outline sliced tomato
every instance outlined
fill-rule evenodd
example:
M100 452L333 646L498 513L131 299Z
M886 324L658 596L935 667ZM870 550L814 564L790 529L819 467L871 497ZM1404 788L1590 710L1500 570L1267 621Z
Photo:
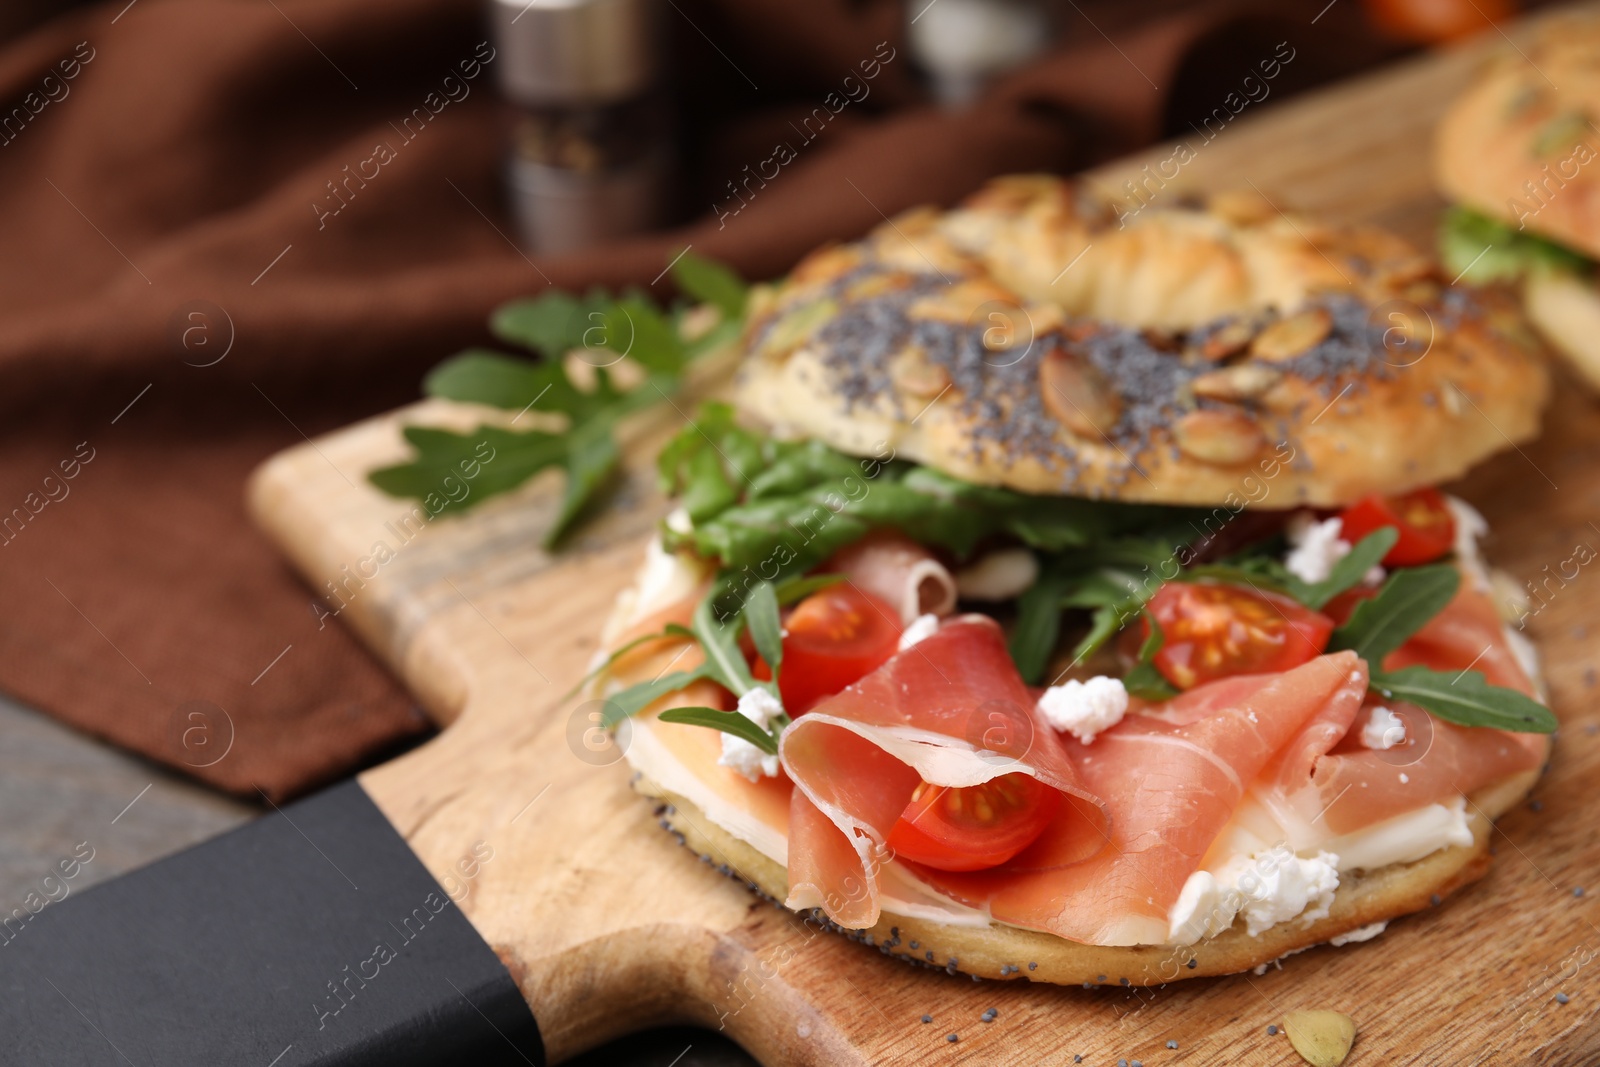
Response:
M944 871L969 871L994 867L1017 855L1040 835L1056 813L1060 799L1059 794L1030 775L1012 772L977 786L957 788L920 783L887 838L887 845L896 856Z
M896 610L881 599L845 581L827 587L803 599L786 617L782 642L783 661L778 684L784 708L792 716L802 713L873 671L896 653L902 629ZM771 679L771 668L757 655L752 665L752 675L761 680Z
M1147 606L1162 630L1165 641L1153 661L1159 672L1181 690L1231 675L1285 671L1309 661L1324 651L1333 628L1333 620L1287 597L1230 584L1169 581L1160 587ZM1142 625L1148 637L1149 620Z
M1434 488L1425 488L1400 496L1369 495L1341 513L1341 538L1353 545L1381 527L1389 526L1397 529L1400 538L1381 562L1391 566L1407 566L1431 562L1452 550L1455 536L1454 516L1441 493Z

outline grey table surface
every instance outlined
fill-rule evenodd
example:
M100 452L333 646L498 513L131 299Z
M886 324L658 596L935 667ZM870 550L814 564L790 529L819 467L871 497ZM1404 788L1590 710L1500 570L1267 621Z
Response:
M0 906L0 912L8 912L34 891L62 858L86 855L85 843L94 853L69 885L69 894L193 845L261 814L261 808L228 797L84 735L0 696ZM648 1030L594 1050L568 1063L577 1067L753 1067L755 1061L734 1044L709 1031L689 1028Z

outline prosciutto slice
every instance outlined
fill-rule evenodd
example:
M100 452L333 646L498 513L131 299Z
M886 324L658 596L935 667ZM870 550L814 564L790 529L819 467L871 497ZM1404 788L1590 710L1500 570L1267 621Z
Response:
M1026 773L1061 793L1066 802L1057 823L1074 831L1061 834L1030 862L1052 865L1079 862L1099 851L1108 839L1105 803L1083 783L1055 734L1038 715L1033 698L1013 666L997 624L983 616L957 618L797 720L785 730L779 749L783 767L795 784L789 818L789 907L799 910L821 906L841 926L863 929L877 922L880 912L879 867L891 858L883 844L920 781L951 787L974 786L1009 773Z
M881 598L896 608L904 626L927 612L942 617L955 611L957 596L956 582L950 572L930 550L898 532L883 529L837 552L819 571L844 574L859 588Z
M921 877L959 902L985 909L997 920L1083 942L1106 945L1157 944L1168 940L1170 908L1216 836L1231 819L1249 784L1283 746L1321 716L1352 718L1368 685L1365 665L1350 651L1325 655L1282 674L1236 676L1198 687L1160 705L1135 707L1123 721L1087 747L1070 740L1065 744L1088 789L1105 798L1111 819L1109 847L1085 861L1054 869L1035 861L1051 858L1058 832L1074 832L1060 821L1006 869L959 874L920 870Z
M1254 792L1283 825L1307 835L1350 833L1431 803L1443 802L1540 765L1549 751L1546 735L1454 726L1406 703L1384 703L1380 694L1372 693L1362 708L1330 704L1311 720L1264 773ZM1532 694L1533 684L1517 660L1493 604L1485 594L1465 583L1453 601L1383 663L1388 671L1419 664L1443 671L1482 670L1490 682ZM1377 705L1384 704L1405 723L1406 741L1388 750L1367 749L1360 742L1361 731Z

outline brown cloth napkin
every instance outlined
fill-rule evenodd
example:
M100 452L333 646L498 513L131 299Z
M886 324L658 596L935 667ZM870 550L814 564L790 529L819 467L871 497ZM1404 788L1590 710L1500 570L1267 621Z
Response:
M482 10L471 0L114 0L57 18L0 51L0 349L0 688L81 728L235 793L284 798L357 768L427 733L427 719L345 629L317 625L311 595L246 521L241 490L249 470L276 450L413 398L422 372L461 346L485 341L484 318L499 301L548 288L650 282L686 242L756 278L778 274L823 239L851 237L915 203L950 203L998 172L1071 169L1139 146L1207 111L1285 37L1298 52L1277 93L1345 71L1383 50L1354 41L1339 10L1312 26L1311 11L1239 21L1236 4L1087 3L1066 11L1063 45L958 113L927 105L905 45L903 7L887 0L676 0L668 14L686 137L685 224L672 231L550 260L518 251L499 187L506 117L495 93L493 59L409 141L395 127L466 60L485 55ZM747 163L765 158L791 119L806 113L882 41L896 51L859 106L853 106L733 220L712 216L719 189ZM396 146L395 157L332 218L313 208L381 142Z

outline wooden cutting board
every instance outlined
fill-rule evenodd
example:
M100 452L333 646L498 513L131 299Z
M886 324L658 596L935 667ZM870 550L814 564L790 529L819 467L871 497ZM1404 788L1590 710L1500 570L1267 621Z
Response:
M1285 1037L1265 1034L1292 1008L1337 1008L1355 1017L1360 1031L1352 1062L1593 1064L1600 1055L1594 958L1600 947L1600 834L1587 809L1600 777L1600 717L1591 704L1600 638L1600 571L1553 579L1580 544L1600 549L1600 419L1595 404L1563 376L1543 440L1489 461L1458 489L1487 514L1495 532L1489 553L1520 580L1542 583L1548 603L1531 622L1564 726L1537 802L1502 819L1493 873L1440 908L1398 921L1376 942L1300 953L1267 973L1138 990L982 982L908 966L840 937L817 932L704 864L659 828L651 805L630 791L628 766L591 733L590 707L564 696L583 673L613 599L634 572L646 533L666 509L647 471L656 444L684 421L669 407L628 424L630 468L606 511L554 559L536 547L553 511L555 483L542 480L460 517L403 528L408 506L367 486L365 474L406 454L397 431L408 422L470 427L482 413L439 402L420 403L278 454L258 471L250 495L256 518L318 592L341 585L341 616L400 676L444 729L435 740L361 776L362 784L511 970L539 1020L554 1061L631 1030L674 1021L721 1028L767 1065L919 1063L1117 1063L1299 1064ZM1491 33L1484 40L1257 114L1247 107L1156 195L1158 203L1185 188L1256 186L1284 207L1388 225L1429 243L1440 205L1429 185L1427 155L1431 125L1485 54L1509 46ZM1172 154L1166 147L1096 174L1107 187Z

